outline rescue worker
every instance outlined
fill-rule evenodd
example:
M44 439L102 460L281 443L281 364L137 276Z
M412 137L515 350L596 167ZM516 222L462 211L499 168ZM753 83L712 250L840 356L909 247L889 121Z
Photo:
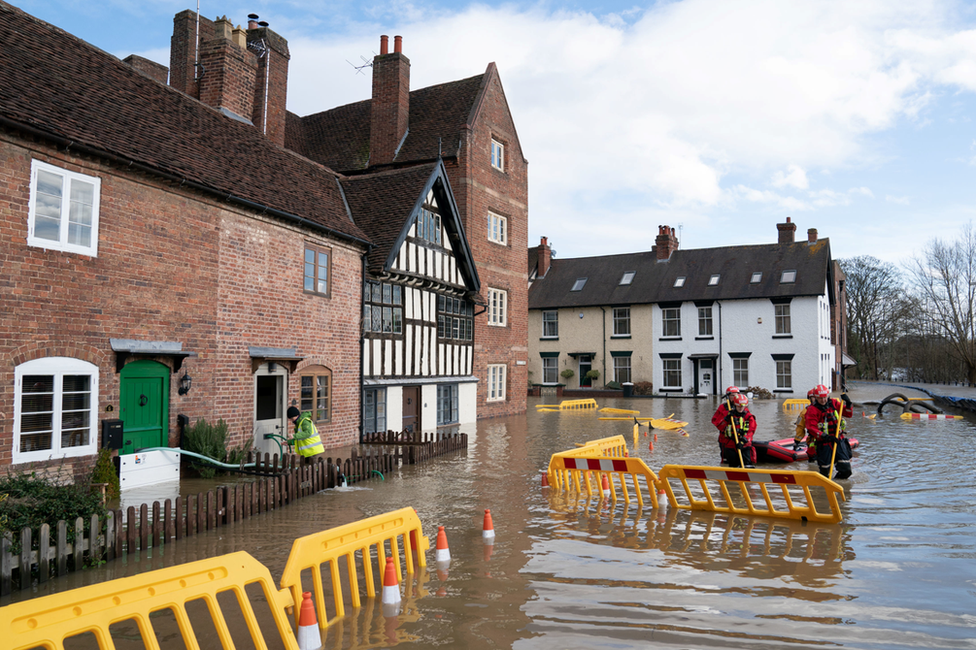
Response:
M718 407L711 420L712 424L721 430L724 428L724 423L731 409L731 399L733 395L739 393L739 389L735 386L729 386L726 390ZM723 463L725 458L723 453L720 459L719 464Z
M800 451L804 446L804 439L808 438L806 428L806 413L815 401L815 389L808 390L807 397L809 403L798 415L795 421L795 433L793 447L793 451ZM812 439L807 439L806 445L808 456L808 461L812 463L815 456L815 446Z
M748 468L755 467L756 453L752 443L757 427L755 416L748 409L748 398L745 394L737 392L731 395L731 400L734 405L732 411L727 413L723 420L717 423L716 419L720 414L718 410L712 420L719 431L718 439L723 460L730 467L740 467L744 464ZM740 453L741 452L742 463L740 463Z
M310 457L324 452L323 444L309 412L302 413L296 406L290 406L287 411L287 417L294 426L294 438L286 442L293 444L296 452L304 457Z
M816 445L816 456L820 473L829 478L832 459L837 471L833 479L845 479L851 476L851 446L845 435L846 423L845 418L853 415L851 399L843 392L840 400L829 397L831 391L822 383L813 389L815 400L806 412L806 431ZM833 452L836 445L836 454Z

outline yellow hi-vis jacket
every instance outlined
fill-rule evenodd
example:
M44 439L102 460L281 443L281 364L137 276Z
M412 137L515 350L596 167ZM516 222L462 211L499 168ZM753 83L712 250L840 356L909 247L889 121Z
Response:
M295 451L302 456L310 457L324 452L324 448L321 439L315 426L311 419L310 413L304 412L298 419L295 424L295 437L294 441Z

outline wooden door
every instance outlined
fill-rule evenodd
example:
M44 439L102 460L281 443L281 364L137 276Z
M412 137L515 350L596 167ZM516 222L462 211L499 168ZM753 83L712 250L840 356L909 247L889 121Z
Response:
M168 446L169 423L168 418L169 379L170 369L166 366L153 360L138 360L124 366L120 374L120 417L123 421L123 444L120 454L134 454L139 449Z
M421 422L420 411L420 392L421 390L419 386L403 387L402 410L403 415L402 432L409 433L420 430Z

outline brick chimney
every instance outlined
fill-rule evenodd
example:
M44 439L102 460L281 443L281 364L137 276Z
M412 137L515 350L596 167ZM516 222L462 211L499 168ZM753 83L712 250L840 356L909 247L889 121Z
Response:
M547 237L541 237L541 242L538 248L537 273L536 278L543 278L548 271L551 263L551 257L552 253L551 248L548 244Z
M818 230L815 228L811 228L807 230L808 238L808 243L813 244L817 242L818 238Z
M659 225L659 233L655 240L655 248L657 261L661 262L669 260L672 253L678 249L679 243L675 235L675 229L664 225Z
M123 59L123 62L129 65L146 76L156 81L165 85L167 83L169 71L167 67L146 58L133 54Z
M190 10L184 10L174 16L174 31L171 39L170 62L170 85L175 88L195 98L199 98L199 91L196 79L196 65L199 61L199 49L197 45L197 31L199 27L199 42L213 39L214 27L212 21Z
M388 36L381 35L380 54L374 57L372 69L372 91L370 137L370 165L379 165L392 163L396 153L408 129L410 84L409 80L410 66L409 59L402 54L402 36L394 36L394 53L388 53Z
M778 244L791 244L795 242L795 238L796 224L793 224L790 217L786 217L786 222L777 224L778 234Z
M251 120L255 95L255 84L257 73L257 60L254 54L248 51L244 43L235 42L233 26L226 16L213 22L213 39L201 40L199 58L201 65L198 81L200 101L219 109L224 109L246 120Z
M284 146L288 73L290 56L287 40L268 28L267 23L257 22L257 28L250 28L254 20L250 20L246 36L248 49L258 55L258 66L252 116L254 125L272 141L280 146Z

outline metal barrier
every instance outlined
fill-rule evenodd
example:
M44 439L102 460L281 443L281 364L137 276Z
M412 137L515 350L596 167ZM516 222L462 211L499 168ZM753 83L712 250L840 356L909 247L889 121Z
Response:
M322 574L324 565L328 564L335 613L334 618L343 617L345 612L340 563L344 558L346 568L347 586L353 608L360 608L360 584L356 553L360 555L358 564L362 571L367 597L376 598L375 576L382 581L386 564L387 550L384 543L389 542L389 554L393 559L397 575L402 578L398 537L402 539L403 551L407 574L414 574L413 551L417 552L419 567L426 567L425 552L430 548L429 539L423 535L421 523L413 508L408 507L402 509L296 539L293 544L280 582L281 588L290 590L295 601L300 602L302 591L312 591L319 625L323 629L330 625L326 609ZM301 573L306 570L311 571L312 589L303 589ZM375 573L371 548L375 546ZM296 624L298 612L296 607Z
M252 648L268 648L267 640L278 634L281 640L272 644L291 650L299 649L285 608L294 605L291 593L276 588L269 570L246 552L237 552L214 558L150 572L12 604L0 608L0 630L6 630L4 647L14 650L44 648L48 650L64 648L65 640L80 636L93 636L101 650L114 649L111 627L119 624L126 625L126 636L139 635L145 648L159 648L157 638L179 634L185 647L191 649L215 647L218 642L224 648L241 647L245 636L250 638ZM212 628L195 623L200 612L212 621ZM260 587L261 594L248 594L247 587L256 584ZM209 632L218 638L200 638ZM267 629L272 637L265 636L262 626ZM194 610L188 614L188 603ZM173 615L163 617L167 610ZM256 613L254 605L262 607Z
M550 473L555 476L555 480L550 479L550 486L554 485L559 489L568 489L572 486L580 493L585 489L589 497L593 496L594 488L591 482L591 476L596 482L595 492L602 492L602 477L607 475L611 501L622 500L629 504L631 499L628 476L637 502L641 506L645 505L645 491L649 496L649 500L654 508L658 508L657 484L658 478L642 459L626 457L568 457L557 455L552 458L550 465ZM618 498L618 486L620 494Z
M807 399L788 399L783 401L783 410L785 413L798 412L803 410L812 403Z
M589 398L590 399L566 400L562 401L559 405L549 404L542 404L536 405L536 408L544 411L553 410L563 410L594 409L598 407L597 403L595 399Z
M837 496L845 500L843 487L816 472L745 469L728 469L717 467L698 467L665 465L658 474L659 486L666 491L671 506L680 509L701 510L784 518L836 524L843 519ZM817 509L812 489L821 490L829 510L822 512ZM683 501L679 503L671 479L678 480L683 488ZM735 483L738 489L730 490L729 483ZM770 490L768 486L777 486L780 490Z

